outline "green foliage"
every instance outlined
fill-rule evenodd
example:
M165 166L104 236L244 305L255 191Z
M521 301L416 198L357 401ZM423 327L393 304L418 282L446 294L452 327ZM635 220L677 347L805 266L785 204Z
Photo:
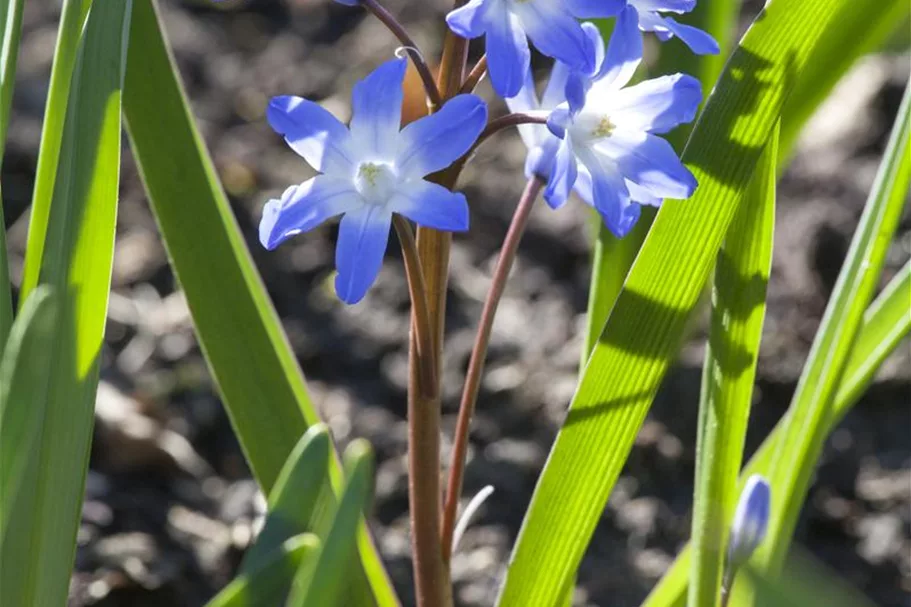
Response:
M694 508L692 532L694 554L689 600L690 607L712 607L718 603L728 535L728 522L732 520L738 497L736 492L748 422L765 311L766 290L771 266L774 229L778 130L777 125L757 165L752 181L732 222L716 262L712 296L712 312L709 342L706 349L699 414Z
M35 450L45 412L47 384L43 375L43 360L52 344L54 336L52 332L55 314L54 300L48 287L40 287L31 294L13 327L0 359L0 546L2 546L9 515L20 488L23 484L29 457Z
M91 435L101 347L110 283L119 175L121 140L120 103L131 2L100 2L90 13L75 62L60 147L60 156L48 218L46 246L41 263L40 283L53 288L59 307L50 330L52 341L34 374L46 385L32 393L40 402L11 401L6 407L39 407L45 411L40 437L25 470L29 482L21 486L8 516L17 523L7 529L0 552L4 564L0 573L0 605L65 605L82 502Z
M214 598L205 607L255 607L279 605L287 594L295 574L302 564L314 558L319 551L320 541L314 534L305 533L286 539L256 562L258 566L242 572Z
M326 534L318 531L326 525L318 523L318 518L325 519L325 514L331 515L334 509L322 514L317 509L320 496L334 502L334 496L329 486L327 476L331 445L328 431L324 425L318 424L313 426L303 435L282 469L268 499L268 516L255 544L245 553L240 572L251 572L262 567L266 559L286 540L295 535L310 531L323 538Z
M295 576L290 595L285 607L319 607L327 605L347 604L340 600L349 593L349 564L356 553L358 530L363 524L362 516L371 493L373 460L371 447L365 441L359 440L351 443L346 450L344 457L344 469L346 484L330 527L320 549L318 557L304 561Z
M911 299L911 262L908 262L866 312L834 403L831 416L827 421L826 433L831 432L844 416L857 402L860 396L870 385L878 368L911 330L911 315L907 314L908 303ZM681 552L673 565L643 603L643 607L681 607L685 604L691 568L691 546L687 546ZM753 474L769 475L775 451L784 431L784 421L780 421L745 467L741 477L741 488L745 480Z
M827 434L827 421L832 415L832 407L864 313L879 281L887 250L899 222L911 179L911 154L908 149L911 138L911 85L906 90L886 152L847 256L786 417L780 449L768 480L774 489L768 536L754 561L760 569L774 574L783 564L804 498Z
M590 360L534 494L517 543L500 600L501 605L553 605L566 579L573 574L664 374L675 359L689 317L697 303L716 254L786 98L816 42L844 0L776 0L766 6L732 56L689 141L683 157L701 185L689 201L665 201L629 275Z
M58 176L58 166L63 157L61 148L64 134L64 127L77 53L86 19L92 0L64 0L62 8L43 123L29 225L25 264L20 292L20 302L24 302L29 292L38 284L47 234L51 203L55 193L55 181Z

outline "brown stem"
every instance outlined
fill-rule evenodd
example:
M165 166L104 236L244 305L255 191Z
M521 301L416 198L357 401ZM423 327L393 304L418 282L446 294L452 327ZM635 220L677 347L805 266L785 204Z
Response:
M470 424L477 400L489 341L496 312L517 253L518 246L527 224L534 203L544 184L538 177L532 177L527 183L517 206L503 244L494 272L491 286L484 304L476 337L471 355L459 410L450 465L445 504L443 514L441 540L445 562L448 564L451 554L452 536L455 525L466 461Z
M376 0L361 0L362 4L376 16L398 39L402 44L404 49L409 55L422 81L428 99L433 112L442 104L441 96L430 70L417 46L400 23Z
M418 607L452 607L453 601L448 569L444 565L440 534L441 493L440 488L440 398L438 389L436 398L423 398L419 386L420 351L412 337L409 351L410 371L408 407L409 437L409 494L416 601ZM438 380L441 372L443 335L451 233L419 227L417 231L417 248L425 283L434 364ZM467 59L468 42L448 30L444 44L436 86L444 101L459 93ZM430 177L432 181L450 189L454 187L461 167L455 165ZM456 0L456 8L465 0ZM431 106L431 113L440 106Z
M410 297L413 309L412 324L420 367L420 385L422 396L427 399L435 398L439 388L437 380L437 366L434 361L432 334L425 286L414 234L409 223L401 216L393 215L393 221L402 249Z
M472 93L480 82L487 72L487 57L485 53L478 61L469 73L462 85L460 89L460 93Z

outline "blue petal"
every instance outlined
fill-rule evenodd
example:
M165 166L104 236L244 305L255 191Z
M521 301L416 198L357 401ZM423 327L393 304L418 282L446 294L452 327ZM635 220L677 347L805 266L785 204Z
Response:
M643 187L656 197L682 199L691 196L697 185L696 179L682 163L669 143L659 137L646 133L629 131L618 128L611 136L598 142L595 147L599 151L606 154L615 161L620 171L625 178Z
M408 62L405 58L397 58L386 62L378 67L365 78L355 84L352 95L352 117L349 128L354 146L362 156L378 158L389 158L394 155L401 122L401 113L403 98L403 83Z
M621 175L612 164L601 162L596 153L584 148L580 148L577 153L579 159L590 173L593 205L602 217L607 227L616 237L621 238L628 234L639 218L641 211L639 206L631 201L629 192Z
M553 136L545 131L545 137L541 144L529 149L524 168L525 176L529 178L533 176L537 176L543 180L547 180L552 172L555 159L561 140Z
M540 105L538 101L534 77L530 66L525 72L522 86L518 93L514 96L510 97L505 100L507 106L512 113L522 113L539 109Z
M488 62L488 69L492 86L499 95L506 98L514 96L519 92L524 81L524 75L530 64L530 52L526 35L515 16L503 7L490 11L486 40L486 47Z
M692 11L696 5L696 0L637 0L637 4L642 11L664 11L678 13L686 13ZM713 0L704 0L708 2Z
M569 136L561 142L557 152L552 172L548 181L547 187L544 193L544 198L548 205L555 209L561 207L567 200L575 184L578 174L576 160Z
M627 6L618 16L615 27L607 47L605 57L596 79L615 88L619 88L627 84L641 61L643 52L642 37L638 27L639 17L635 7Z
M291 236L310 230L330 218L349 211L363 204L360 196L349 181L334 178L327 176L317 176L300 185L287 188L279 200L272 199L265 205L259 228L260 243L267 249L272 250Z
M290 147L301 156L316 170L326 173L352 171L354 165L349 148L349 133L347 128L330 113L315 103L299 97L289 96L272 97L265 115L271 127L285 138Z
M578 18L583 19L612 17L617 15L627 5L627 0L563 0L571 14Z
M446 18L447 23L452 31L463 38L476 38L482 36L485 32L488 26L487 14L492 2L489 0L472 0L463 6L450 12Z
M582 27L584 32L590 41L594 52L594 58L593 71L587 74L589 77L593 77L600 69L603 64L605 56L605 44L599 28L594 24L590 22L583 22Z
M654 133L666 133L680 124L691 122L695 116L702 98L701 83L693 77L681 73L648 80L616 92L611 112L616 118L617 124L622 124L624 129L648 131Z
M577 178L574 187L574 191L579 198L588 205L593 206L593 190L591 174L584 165L579 165Z
M390 200L389 208L422 226L444 231L459 232L467 230L469 225L469 209L464 194L454 193L442 186L422 180L404 183Z
M549 131L556 137L562 139L565 137L566 129L572 122L572 117L568 105L564 104L553 110L548 117L546 125Z
M670 31L682 41L695 53L701 55L713 55L721 53L718 43L707 33L697 28L676 22L673 18L664 18L665 23Z
M535 47L543 54L561 61L573 68L585 72L593 71L595 59L591 42L584 32L580 24L566 9L562 4L562 0L545 2L539 0L532 2L518 2L513 4L513 10L518 16L522 26Z
M579 113L585 104L589 80L578 71L572 71L567 79L565 89L565 95L571 114Z
M375 280L380 270L387 245L391 223L391 213L378 206L369 205L348 213L342 219L340 223L336 252L336 262L338 273L335 283L337 293L344 302L351 304L358 303Z
M417 178L446 168L470 149L487 123L487 109L483 100L473 94L462 94L451 99L437 112L410 124L401 132L401 146L395 162L400 178Z
M541 108L547 110L551 110L566 101L566 88L567 82L573 70L563 62L555 61L552 68L550 77L543 93L541 101Z

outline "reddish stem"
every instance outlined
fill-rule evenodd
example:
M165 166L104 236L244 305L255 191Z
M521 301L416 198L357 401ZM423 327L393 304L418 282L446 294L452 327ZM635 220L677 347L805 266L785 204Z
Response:
M448 565L451 554L452 536L456 521L459 498L462 487L469 437L470 424L477 400L494 318L513 264L534 203L544 184L539 178L533 177L528 181L519 201L506 235L494 272L490 290L484 303L477 333L469 363L458 416L450 465L442 525L442 546L445 561Z

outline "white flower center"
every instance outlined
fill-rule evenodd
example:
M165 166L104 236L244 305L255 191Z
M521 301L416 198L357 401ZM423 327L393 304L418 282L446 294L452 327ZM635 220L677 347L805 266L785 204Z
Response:
M584 112L577 116L572 124L569 128L574 140L578 142L592 142L605 139L611 137L617 126L610 117L604 114L597 114Z
M358 191L368 203L379 205L385 204L394 192L398 177L390 165L382 163L366 162L359 165L355 179L355 185Z

